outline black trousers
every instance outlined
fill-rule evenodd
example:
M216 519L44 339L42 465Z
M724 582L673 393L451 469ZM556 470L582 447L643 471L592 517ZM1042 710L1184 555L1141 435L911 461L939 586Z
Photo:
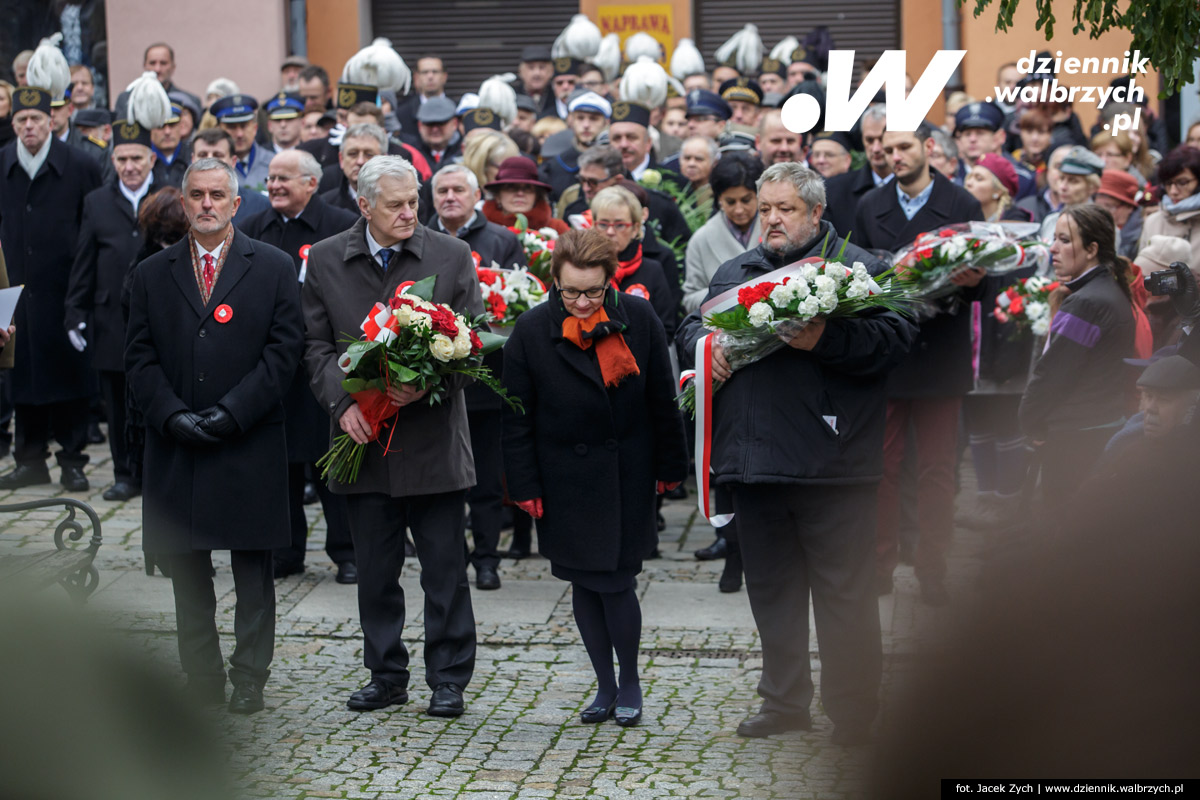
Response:
M100 371L99 375L101 390L104 401L108 428L108 439L113 462L114 480L140 484L140 477L134 478L135 472L132 465L128 442L125 432L127 415L126 390L126 377L124 372L108 371Z
M731 485L748 595L763 645L763 671L757 692L765 699L761 710L788 713L807 712L814 693L809 656L808 596L811 591L821 665L821 687L823 708L836 725L868 725L877 713L882 660L881 633L874 582L875 562L876 486Z
M52 434L61 448L56 454L57 463L61 466L84 466L88 461L88 457L83 451L87 444L87 436L89 399L84 398L58 403L35 405L15 404L15 430L14 457L17 464L24 464L36 467L44 466L49 455L48 444Z
M306 481L306 468L311 467L315 475L321 474L317 467L300 462L288 463L289 499L289 509L291 532L291 542L289 547L274 550L275 563L288 566L302 566L305 560L308 526L303 503L304 488ZM327 528L325 550L333 564L355 561L355 553L347 517L345 496L332 493L324 481L318 480L314 484L321 503Z
M394 498L381 493L346 494L349 525L352 534L358 570L357 590L361 625L364 636L364 663L374 677L405 688L409 683L408 654L402 638L406 607L404 592L398 581L404 561L405 528L412 532L420 565L424 605L426 681L430 689L445 681L465 688L473 673L476 649L475 625L466 570L463 541L465 533L464 509L466 490L445 493Z
M474 547L469 556L471 562L475 567L486 566L496 567L500 561L497 551L502 522L502 509L504 494L501 437L501 410L487 410L467 411L477 484L468 491L467 499L470 513L470 525Z
M235 648L230 659L229 679L235 686L247 684L261 688L269 677L274 645L275 625L275 595L270 550L235 551L231 555L236 596L235 617ZM168 556L174 592L177 621L177 638L182 669L193 682L225 682L225 671L215 619L216 603L212 573L211 551L196 551Z

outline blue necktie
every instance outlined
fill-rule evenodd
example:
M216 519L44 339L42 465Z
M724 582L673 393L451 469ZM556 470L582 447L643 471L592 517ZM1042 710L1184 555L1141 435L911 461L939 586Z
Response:
M394 253L391 249L386 248L379 250L378 255L382 265L383 270L386 274L390 260Z

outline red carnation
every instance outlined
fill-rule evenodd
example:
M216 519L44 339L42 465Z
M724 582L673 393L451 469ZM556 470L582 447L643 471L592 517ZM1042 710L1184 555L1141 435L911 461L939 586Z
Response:
M945 228L939 232L938 236L944 238L953 237L958 232L950 228Z
M1013 299L1010 305L1009 312L1014 316L1022 314L1024 310L1024 297L1018 296Z
M496 280L497 276L493 270L486 268L481 268L477 268L477 275L480 282L490 285Z
M738 300L740 304L748 309L758 302L767 299L773 290L778 284L771 282L763 282L758 284L740 289L738 293Z
M489 308L490 312L496 320L503 319L507 309L507 305L500 294L493 294L488 298Z

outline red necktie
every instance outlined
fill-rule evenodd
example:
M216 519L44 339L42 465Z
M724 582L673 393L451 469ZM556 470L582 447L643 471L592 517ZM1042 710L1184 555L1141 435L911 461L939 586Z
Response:
M214 263L211 254L204 254L203 278L206 294L211 295L212 287L214 282L215 272Z

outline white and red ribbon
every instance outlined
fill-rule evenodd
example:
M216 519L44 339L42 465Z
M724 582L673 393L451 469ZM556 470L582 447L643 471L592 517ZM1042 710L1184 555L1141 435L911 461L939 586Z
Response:
M714 527L721 527L732 521L734 514L713 514L710 505L710 486L712 438L712 426L711 413L713 394L712 365L712 350L716 333L704 335L696 344L695 361L695 436L696 449L695 460L699 510Z
M397 332L398 324L393 315L391 309L381 303L376 303L373 309L364 320L361 327L368 341L378 342L389 344L397 338Z

